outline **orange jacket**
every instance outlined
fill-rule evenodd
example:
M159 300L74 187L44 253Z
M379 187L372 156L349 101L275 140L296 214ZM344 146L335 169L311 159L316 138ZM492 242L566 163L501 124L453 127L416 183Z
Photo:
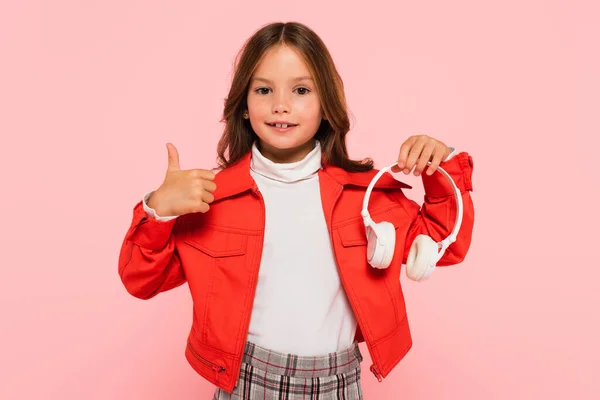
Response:
M249 171L251 152L234 165L216 174L215 199L208 212L187 214L166 222L147 218L141 201L133 208L133 219L122 244L119 257L118 272L127 291L136 298L149 299L160 293L178 287L187 281L193 301L193 320L185 351L186 358L196 372L217 386L231 392L238 378L251 315L261 257L266 209L262 197ZM412 342L400 279L401 266L405 264L412 239L423 232L439 242L450 234L456 214L456 201L452 187L442 174L422 175L426 198L422 207L405 196L402 190L412 188L386 174L379 179L372 192L369 208L372 219L377 222L384 220L394 223L397 232L394 258L387 269L374 269L367 262L365 229L360 212L365 191L377 171L353 173L323 162L323 168L318 172L323 209L342 283L358 323L356 341L365 341L373 362L371 369L379 381L388 375L411 348ZM461 192L464 206L463 221L456 241L448 249L437 265L444 266L461 263L470 246L475 211L470 194L473 162L469 154L463 151L440 165L450 174Z

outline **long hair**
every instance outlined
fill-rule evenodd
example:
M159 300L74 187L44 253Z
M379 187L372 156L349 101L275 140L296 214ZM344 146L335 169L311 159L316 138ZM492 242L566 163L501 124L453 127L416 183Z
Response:
M247 107L247 94L252 76L264 54L275 46L284 44L293 48L300 53L313 76L325 118L322 121L314 137L321 143L323 159L329 164L340 167L347 171L358 172L370 171L373 167L373 161L369 158L359 161L349 159L345 139L350 128L350 124L342 79L337 71L330 53L320 37L312 30L305 25L296 22L267 24L255 32L246 42L236 57L234 64L234 73L229 93L225 100L222 122L226 125L217 147L219 168L224 168L234 164L249 151L257 137L251 126L250 121L243 118L243 114Z

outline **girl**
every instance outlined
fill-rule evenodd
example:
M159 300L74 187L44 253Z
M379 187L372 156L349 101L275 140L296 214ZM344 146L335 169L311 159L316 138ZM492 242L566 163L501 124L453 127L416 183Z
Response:
M443 143L425 135L411 137L401 145L395 172L422 174L429 160L432 164L422 176L426 194L422 207L407 198L401 190L411 187L386 174L377 181L370 198L369 209L373 221L390 221L396 229L396 251L388 269L374 269L367 263L365 228L360 213L365 190L376 173L371 160L357 161L348 158L345 140L349 124L342 81L323 42L311 29L299 23L274 23L261 28L247 41L236 63L232 85L224 107L225 130L218 145L219 173L201 169L180 170L177 149L168 143L168 171L160 188L148 193L134 208L132 222L123 242L119 258L119 274L127 291L144 300L188 282L193 302L193 320L184 355L192 367L203 377L217 386L213 399L362 399L360 342L365 341L373 362L371 370L380 382L395 367L412 346L399 274L413 239L423 232L439 242L452 231L457 206L452 188L442 175L432 173L441 165L460 189L464 206L464 218L456 241L447 249L438 266L462 262L470 245L474 214L471 192L472 158L465 152L458 154Z

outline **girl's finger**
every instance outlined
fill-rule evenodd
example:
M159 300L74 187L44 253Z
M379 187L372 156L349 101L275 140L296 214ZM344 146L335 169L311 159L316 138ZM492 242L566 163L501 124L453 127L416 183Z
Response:
M407 161L404 170L404 174L409 174L416 162L420 156L426 142L426 139L418 139L410 149L408 155Z
M420 156L416 167L414 173L415 176L419 176L423 171L429 161L430 161L431 157L435 150L438 142L432 139L427 141L424 146L423 150Z
M446 146L444 145L439 145L434 152L433 157L431 164L427 170L426 173L428 175L432 175L442 161L444 156L445 156L446 150Z
M417 139L416 137L412 136L405 141L401 146L398 158L397 168L395 165L392 169L393 172L398 172L402 170L406 164L408 155L410 149Z

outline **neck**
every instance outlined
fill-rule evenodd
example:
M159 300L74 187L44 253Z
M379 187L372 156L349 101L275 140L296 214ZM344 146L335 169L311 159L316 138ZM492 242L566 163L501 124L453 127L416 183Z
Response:
M269 159L260 152L258 148L258 142L254 143L252 149L252 155L250 163L250 169L255 173L269 179L287 183L296 182L314 177L322 167L321 162L321 151L320 144L316 141L314 141L312 150L306 154L304 158L298 161L292 162L277 163Z

